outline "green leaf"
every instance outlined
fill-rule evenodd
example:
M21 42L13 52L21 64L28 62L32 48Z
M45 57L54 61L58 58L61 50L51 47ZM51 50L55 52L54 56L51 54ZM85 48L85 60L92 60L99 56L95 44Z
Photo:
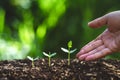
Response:
M72 41L69 41L68 44L68 48L72 48Z
M74 53L77 49L73 49L75 50L71 50L70 53Z
M44 55L48 57L50 57L47 53L43 52Z
M39 59L39 57L37 57L33 60L35 60Z
M52 57L56 55L56 53L53 53L49 56Z
M34 60L32 57L28 56L27 57L28 59L32 61Z
M67 53L70 51L64 48L61 48L61 50Z

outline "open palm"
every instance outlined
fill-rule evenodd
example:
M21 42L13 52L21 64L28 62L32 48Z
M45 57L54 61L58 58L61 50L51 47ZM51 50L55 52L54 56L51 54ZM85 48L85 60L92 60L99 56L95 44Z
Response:
M114 52L116 52L120 50L120 11L117 11L107 14L106 15L96 19L90 22L88 25L93 28L98 28L104 25L107 25L108 27L107 29L94 40L89 43L83 47L77 55L76 55L78 59L82 60L86 60L86 61L98 59L103 57Z
M113 52L114 52L118 51L118 47L120 47L117 45L120 45L119 41L120 43L120 34L119 36L120 32L112 33L107 29L103 32L103 33L94 40L92 41L82 48L80 54L77 55L80 60L94 60L105 56L112 53Z

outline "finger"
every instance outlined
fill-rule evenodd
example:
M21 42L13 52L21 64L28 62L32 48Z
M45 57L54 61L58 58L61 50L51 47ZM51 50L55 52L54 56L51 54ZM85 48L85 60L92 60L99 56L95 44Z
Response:
M83 48L87 46L88 45L89 45L94 42L94 40L90 42L82 48L79 52L79 53L76 54L76 58L77 57L82 54L84 53L84 52Z
M79 60L83 60L88 56L96 53L104 49L106 47L103 45L99 47L85 54L79 56Z
M98 52L97 52L94 54L90 55L85 58L86 61L95 60L103 57L111 53L112 51L110 49L106 48L102 50Z
M88 23L88 27L89 26L93 28L98 28L102 26L107 24L107 16L103 16L101 17L96 19Z
M85 54L79 56L78 59L80 60L84 60L87 56L92 54L96 52L96 50L93 50Z
M100 40L95 40L97 41L94 41L89 44L88 44L82 48L78 54L76 56L78 57L83 54L89 52L94 49L102 45L104 43Z

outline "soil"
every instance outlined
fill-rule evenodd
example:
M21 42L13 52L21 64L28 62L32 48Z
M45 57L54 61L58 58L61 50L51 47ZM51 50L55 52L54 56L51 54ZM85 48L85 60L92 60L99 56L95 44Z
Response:
M86 61L80 61L76 59L72 59L71 62L71 63L68 67L67 63L67 59L52 59L50 68L48 65L48 59L39 59L35 61L34 62L35 67L32 67L31 65L31 61L27 59L23 60L19 60L5 61L0 61L0 80L120 80L120 61L118 60L105 60L101 59L101 60L85 62Z

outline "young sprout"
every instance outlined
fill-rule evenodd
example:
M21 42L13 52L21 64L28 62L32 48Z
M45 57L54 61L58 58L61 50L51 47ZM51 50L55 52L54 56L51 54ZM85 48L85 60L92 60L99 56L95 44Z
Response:
M26 57L30 60L31 60L32 64L32 67L35 67L34 62L34 61L38 59L38 56L37 58L33 58L29 56Z
M72 41L69 41L67 45L68 49L62 48L60 49L66 53L68 53L68 65L70 65L70 54L75 52L77 49L75 49L71 50L72 46Z
M57 54L55 53L50 53L50 51L48 55L47 53L43 52L44 55L48 57L48 63L50 67L51 65L51 57L55 56Z

